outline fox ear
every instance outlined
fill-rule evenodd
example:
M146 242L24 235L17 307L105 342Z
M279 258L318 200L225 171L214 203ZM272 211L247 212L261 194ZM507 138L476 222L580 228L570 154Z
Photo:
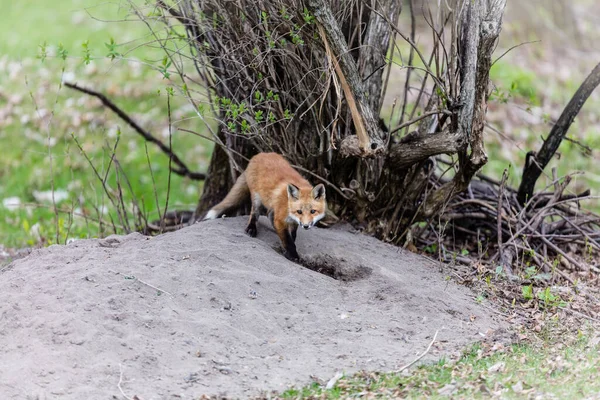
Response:
M299 198L299 188L296 186L292 184L288 184L287 189L288 194L288 198L292 198L296 200L300 199Z
M323 184L319 184L313 188L312 193L314 199L316 200L325 197L325 188Z

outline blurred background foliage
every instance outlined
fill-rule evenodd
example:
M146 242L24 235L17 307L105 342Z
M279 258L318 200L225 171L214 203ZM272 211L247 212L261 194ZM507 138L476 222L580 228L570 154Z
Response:
M106 182L113 187L123 186L123 199L129 205L135 198L142 213L152 220L157 219L165 207L169 174L168 159L150 143L147 147L141 137L95 98L78 93L61 85L62 80L74 82L104 93L143 127L167 143L169 139L167 91L172 82L159 70L164 69L164 56L147 26L131 13L127 1L103 2L96 0L50 1L30 0L15 2L0 0L3 12L0 28L0 131L0 251L6 253L13 248L45 245L74 238L95 237L119 231L118 218L91 166L102 176L111 164ZM591 0L508 2L496 57L514 48L494 64L491 73L494 89L488 111L486 138L489 160L482 173L499 178L506 167L510 170L509 184L518 186L526 151L537 150L576 89L600 59L600 51L597 47L600 31L596 16L600 14L600 4ZM552 164L561 175L575 171L583 171L569 189L576 193L590 187L593 195L600 195L600 92L595 92L582 109ZM206 172L213 143L172 128L174 150L195 172ZM172 174L169 195L169 209L194 209L201 191L201 183ZM173 126L205 132L206 128L189 104L176 94L170 98ZM393 66L382 117L388 123L393 100L402 95L405 70ZM417 29L417 43L424 46L431 42L427 28L425 24ZM401 16L399 28L406 30L409 25L407 12ZM598 211L600 203L591 200L586 206ZM537 186L545 187L550 180L541 178ZM169 35L158 24L153 30ZM400 49L408 53L407 46L399 41ZM53 204L59 209L57 225ZM417 9L428 2L416 1Z

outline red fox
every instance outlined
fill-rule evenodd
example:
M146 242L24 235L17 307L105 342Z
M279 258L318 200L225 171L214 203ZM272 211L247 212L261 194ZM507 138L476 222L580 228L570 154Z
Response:
M251 159L246 170L240 176L224 200L212 208L205 216L204 220L218 218L227 211L239 206L249 195L253 204L248 224L245 230L250 236L255 237L257 233L256 221L264 207L281 241L285 257L292 260L299 259L295 244L296 234L299 225L306 229L313 227L317 222L325 216L326 210L325 188L323 184L319 184L314 187L295 170L289 164L281 155L274 153L259 153Z

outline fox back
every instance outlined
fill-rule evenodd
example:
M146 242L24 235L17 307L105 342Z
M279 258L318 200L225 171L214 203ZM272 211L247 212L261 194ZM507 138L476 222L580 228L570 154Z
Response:
M245 172L240 175L233 187L224 200L212 208L206 215L204 219L213 219L222 215L228 210L238 206L249 196L253 205L246 231L252 237L257 236L257 222L261 209L265 208L281 241L285 257L294 260L299 258L295 244L297 226L307 229L312 228L326 213L325 188L323 184L319 184L314 187L295 170L281 155L274 153L259 153L251 159Z

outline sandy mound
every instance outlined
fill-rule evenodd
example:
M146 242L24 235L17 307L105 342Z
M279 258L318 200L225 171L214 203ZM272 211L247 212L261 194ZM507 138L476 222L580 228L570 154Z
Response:
M338 371L391 370L412 360L425 349L437 329L439 342L428 358L450 353L498 325L472 299L473 293L444 278L437 265L366 236L333 228L298 232L298 250L312 270L288 261L278 251L277 237L262 217L257 239L244 235L245 217L206 222L152 239L138 234L111 237L104 240L85 240L40 250L12 264L0 277L0 390L3 399L46 398L100 399L123 398L118 384L127 395L148 399L192 398L205 394L223 394L242 398L265 391L307 384L314 377L327 380Z

